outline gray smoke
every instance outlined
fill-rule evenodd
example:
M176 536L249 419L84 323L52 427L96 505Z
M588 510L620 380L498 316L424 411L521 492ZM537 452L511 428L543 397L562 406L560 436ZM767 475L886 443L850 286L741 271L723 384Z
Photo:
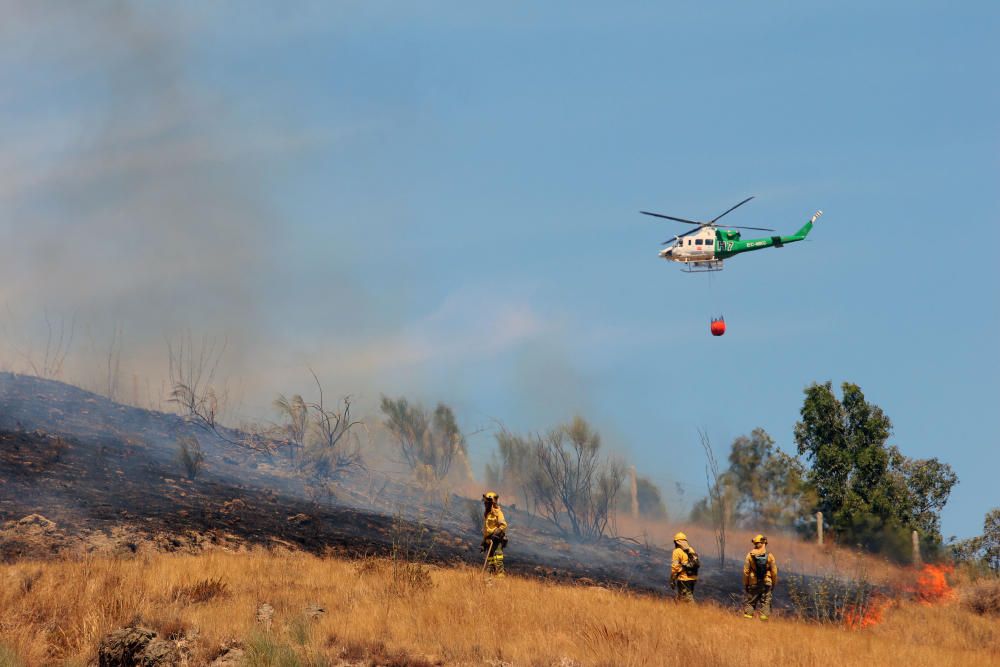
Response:
M0 59L4 76L38 114L12 108L3 125L15 133L3 155L2 222L6 258L2 270L4 322L9 357L41 356L45 335L42 312L59 325L74 320L76 351L107 348L116 327L123 332L126 363L148 375L161 376L166 359L165 341L190 331L227 340L227 363L238 368L266 336L268 308L262 307L273 263L271 251L277 231L254 160L276 144L230 132L239 105L193 86L185 72L185 23L180 16L148 20L128 3L60 4L43 10L29 3L5 7ZM78 377L96 363L70 355Z

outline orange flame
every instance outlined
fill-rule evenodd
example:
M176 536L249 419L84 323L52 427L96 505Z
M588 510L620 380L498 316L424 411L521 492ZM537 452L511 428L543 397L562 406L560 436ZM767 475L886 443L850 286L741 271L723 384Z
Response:
M942 604L954 599L957 595L946 579L953 571L954 567L926 564L918 571L912 583L895 588L896 595L904 591L910 594L914 600L923 605L933 605ZM881 623L885 612L892 605L892 599L882 596L874 596L865 605L851 607L845 610L843 620L846 627L853 630L863 629Z
M849 608L845 611L843 619L846 627L852 630L858 630L873 626L881 623L884 614L890 605L891 601L881 597L872 597L868 603L860 607L853 607Z
M954 599L955 593L947 580L946 575L951 574L953 570L953 566L941 566L928 564L924 566L918 574L913 592L916 600L925 605L931 605L943 603Z

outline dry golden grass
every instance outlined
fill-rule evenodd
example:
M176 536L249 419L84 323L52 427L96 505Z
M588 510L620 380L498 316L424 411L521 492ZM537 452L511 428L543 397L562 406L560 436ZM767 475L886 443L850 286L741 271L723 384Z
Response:
M98 641L106 632L138 620L172 638L198 631L190 643L192 664L206 664L233 640L253 648L260 664L292 665L363 664L373 655L380 656L378 664L561 665L904 665L908 667L1000 664L1000 620L975 615L957 604L935 607L905 605L889 609L882 624L859 632L775 618L767 624L742 619L729 610L707 605L683 607L659 598L512 577L489 581L473 568L424 570L389 561L345 561L298 553L258 551L237 553L217 552L194 555L153 555L131 559L16 563L0 567L0 662L29 665L83 665L94 658ZM254 617L263 601L275 609L271 629L266 632ZM318 602L327 612L310 621L305 609Z

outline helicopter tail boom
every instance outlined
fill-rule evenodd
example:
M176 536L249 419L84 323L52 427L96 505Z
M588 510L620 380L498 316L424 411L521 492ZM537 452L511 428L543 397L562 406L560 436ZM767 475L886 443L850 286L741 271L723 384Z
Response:
M817 211L809 221L794 234L795 240L802 240L807 236L812 229L814 224L822 214L822 211Z

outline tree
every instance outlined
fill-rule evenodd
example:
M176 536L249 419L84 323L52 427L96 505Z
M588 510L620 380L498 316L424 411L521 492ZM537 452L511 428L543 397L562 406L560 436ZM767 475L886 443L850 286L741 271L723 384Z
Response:
M729 467L725 474L726 481L734 486L735 494L734 516L737 524L757 530L792 529L801 528L808 523L815 501L815 495L810 485L806 482L806 469L800 461L775 447L774 440L763 428L755 428L749 436L739 436L733 441L728 459Z
M507 492L516 493L524 504L527 511L533 512L535 507L534 498L531 491L532 479L537 470L537 460L535 442L532 438L515 434L502 427L495 435L499 459L487 465L486 476L489 485Z
M636 479L637 489L637 496L640 515L646 517L654 519L666 519L668 514L659 487L649 479L638 475Z
M662 520L668 518L668 513L659 487L649 478L637 474L636 479L636 490L639 516L644 518ZM627 490L628 484L628 476L623 483L624 489L618 493L615 511L629 514L631 511L631 496Z
M985 515L982 535L957 542L950 545L953 558L958 561L972 564L986 569L996 575L1000 575L1000 508L994 508Z
M983 551L984 559L988 567L995 573L1000 574L1000 508L995 508L986 515L984 519L983 546Z
M467 445L451 408L440 402L429 416L423 406L411 405L405 398L391 399L382 395L381 408L387 429L395 436L404 460L418 477L439 482L445 478L456 460L467 458Z
M577 416L569 423L552 430L544 437L535 437L534 442L536 468L531 478L530 488L540 514L547 519L561 532L579 539L596 540L604 536L608 528L617 496L624 480L624 468L620 463L600 457L601 441L599 434L581 417Z
M912 519L913 527L923 535L940 535L940 514L946 503L951 490L958 480L957 476L949 465L942 463L937 458L925 459L909 459L903 456L893 447L893 461L897 463L895 468L902 477L903 483L907 487L909 504L905 511Z
M957 478L949 466L935 459L909 460L897 448L887 446L892 427L890 419L878 406L868 402L859 386L846 382L842 384L842 399L836 399L831 382L807 386L800 420L795 427L795 437L799 454L806 456L811 465L806 477L817 493L817 509L821 510L840 539L901 557L908 552L909 530L919 530L926 547L933 548L940 544L938 517Z

